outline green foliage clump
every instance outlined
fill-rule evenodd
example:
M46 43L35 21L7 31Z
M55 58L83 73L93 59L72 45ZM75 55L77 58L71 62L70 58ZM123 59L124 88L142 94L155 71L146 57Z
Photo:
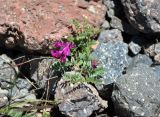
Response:
M102 67L96 67L94 68L91 61L95 59L91 57L91 52L94 50L90 47L92 47L92 45L96 44L96 42L95 38L98 34L100 30L92 26L85 21L81 23L76 20L73 20L72 23L72 27L73 31L71 36L69 36L66 38L62 39L63 42L69 42L73 44L75 44L75 46L71 51L70 55L67 59L65 63L59 62L54 63L53 66L54 68L58 68L61 72L64 78L72 83L83 82L92 83L97 84L95 83L100 83L99 77L102 75L103 71L104 71ZM69 73L69 71L74 71L74 73ZM59 63L59 67L57 66ZM97 61L96 65L98 63Z
M6 116L15 117L35 117L33 114L27 113L24 114L24 113L15 109L7 108L2 108L4 109L0 109L0 113L6 115Z
M54 100L56 101L44 100L40 100L36 99L38 100L25 100L21 102L15 102L5 107L1 108L0 109L0 114L1 114L12 117L36 117L35 114L36 112L35 111L31 111L29 108L33 109L31 108L33 108L37 109L39 104L41 104L41 105L45 103L54 105L58 103L58 101ZM50 112L45 111L45 105L43 109L42 117L50 117ZM28 103L32 106L28 107L30 106L26 107L29 109L26 109L25 105L29 104ZM43 107L42 105L41 107Z

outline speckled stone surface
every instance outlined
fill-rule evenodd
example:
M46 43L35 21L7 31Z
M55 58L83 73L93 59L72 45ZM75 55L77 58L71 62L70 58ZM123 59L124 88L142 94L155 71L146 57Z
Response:
M115 110L115 111L117 114L117 115L125 117L157 117L160 113L160 81L157 77L152 69L152 68L145 64L140 63L131 69L127 71L127 73L117 80L115 84L113 93L112 94L112 100L114 104Z
M127 68L128 63L127 56L128 51L128 47L127 44L126 44L122 42L116 42L110 41L107 43L100 43L97 47L93 54L93 55L101 64L104 68L105 70L103 75L102 76L102 83L105 85L111 84L111 83L115 82L118 78L119 77L121 76L123 71L126 66Z
M15 65L15 64L12 59L7 56L8 55L2 54L4 55L0 55L0 87L4 89L10 89L8 88L12 87L13 84L17 76L17 74L19 71L18 72L18 67L13 65Z
M137 29L141 31L141 32L150 33L160 32L160 0L121 0L122 3L124 7L124 11L126 15L126 16L132 25L133 26Z
M103 43L110 41L118 41L123 42L123 39L121 31L117 29L113 29L109 30L103 30L100 34L98 38L98 40L101 42L105 42Z
M8 91L12 86L13 88L13 83L15 82L18 71L18 68L16 66L14 67L11 66L11 63L15 65L16 64L12 61L13 60L6 55L4 54L2 55L0 55L0 107L1 107L5 106L8 102L9 98L8 100L9 91Z
M63 114L68 117L90 117L93 112L98 112L100 111L105 109L107 105L107 101L102 101L100 97L99 98L98 93L93 86L81 83L74 84L74 85L62 79L58 82L58 84L56 89L55 98L60 101L58 105L59 109L62 113ZM105 104L105 108L104 106Z

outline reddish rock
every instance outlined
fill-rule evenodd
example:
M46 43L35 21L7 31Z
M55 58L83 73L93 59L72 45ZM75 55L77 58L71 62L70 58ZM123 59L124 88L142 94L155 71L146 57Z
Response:
M71 31L68 26L69 26L72 19L76 19L82 21L85 17L88 21L88 22L95 26L99 26L103 21L105 14L106 10L104 6L99 2L95 2L93 1L87 2L84 0L0 0L0 42L0 46L2 46L8 48L23 48L20 50L26 50L29 52L46 52L49 43L53 40L60 39L64 36L69 35Z

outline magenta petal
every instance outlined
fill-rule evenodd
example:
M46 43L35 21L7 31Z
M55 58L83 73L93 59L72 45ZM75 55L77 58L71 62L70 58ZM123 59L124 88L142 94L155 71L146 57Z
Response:
M95 68L93 69L97 68L97 61L95 60L91 60L91 64L92 68Z
M77 47L76 46L76 45L69 42L65 42L57 41L54 43L53 42L53 46L54 46L56 50L52 50L51 53L51 54L53 57L61 60L61 62L66 62L67 55L68 57L70 54L70 49Z
M61 62L65 63L66 61L67 56L63 55L65 56L61 56L60 61L61 59Z
M52 57L57 58L58 58L57 53L53 51L51 51L51 53Z
M53 43L53 45L55 48L59 48L63 46L64 44L64 42L58 41L57 41Z
M51 54L54 58L60 58L61 54L60 52L56 50L53 50L52 49Z
M63 49L63 53L65 56L69 56L70 52L70 48L68 46Z
M70 44L70 49L75 48L77 46L74 44Z

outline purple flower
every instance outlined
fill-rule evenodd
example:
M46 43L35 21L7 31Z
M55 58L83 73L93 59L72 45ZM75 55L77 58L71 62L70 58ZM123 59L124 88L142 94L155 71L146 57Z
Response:
M60 41L55 41L57 42L53 43L53 47L58 48L62 47L64 44L64 42Z
M75 48L75 45L69 42L64 42L58 41L54 43L53 44L53 45L55 49L56 50L51 50L51 54L54 58L62 60L60 61L62 62L66 62L67 55L68 57L70 54L70 49Z
M97 60L93 59L95 60L91 60L91 64L92 68L95 68L93 69L97 68Z

